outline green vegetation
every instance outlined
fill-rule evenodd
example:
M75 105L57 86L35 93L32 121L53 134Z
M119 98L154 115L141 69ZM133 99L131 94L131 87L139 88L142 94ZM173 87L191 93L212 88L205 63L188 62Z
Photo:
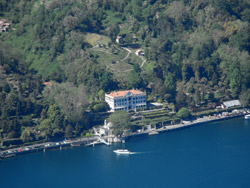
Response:
M170 102L172 111L179 111L181 117L185 117L181 113L183 106L192 112L209 109L225 100L240 99L244 107L250 104L249 90L250 86L250 4L248 0L227 0L223 1L207 0L202 1L188 0L149 0L91 0L56 0L42 1L28 0L12 1L0 0L0 19L7 19L11 24L9 32L0 32L0 139L8 142L8 139L17 139L26 142L35 142L39 140L78 136L93 126L102 112L108 109L104 101L104 93L116 90L136 88L147 92L149 101ZM164 119L168 112L146 115L144 121ZM144 58L135 55L135 51L140 48L144 49L145 54ZM121 37L119 44L116 43L117 35ZM177 119L170 114L168 119ZM142 67L143 58L147 59Z
M182 108L178 111L177 116L178 116L182 119L187 119L191 117L191 114L188 109L183 107L184 108Z
M130 121L131 119L130 114L124 111L118 111L120 112L115 112L109 117L108 121L112 123L113 127L112 126L113 134L116 136L120 136L124 133L126 132L124 131L129 131L131 129L131 125Z

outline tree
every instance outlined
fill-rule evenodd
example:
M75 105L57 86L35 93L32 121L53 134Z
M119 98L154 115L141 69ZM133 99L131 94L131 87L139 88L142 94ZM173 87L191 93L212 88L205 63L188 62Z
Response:
M132 70L129 75L129 81L128 79L129 85L129 87L132 88L140 88L141 84L141 79L138 73L134 70Z
M209 92L208 95L208 100L213 101L215 97L213 92Z
M190 111L186 108L185 109L184 107L180 109L177 114L181 119L187 119L191 117L191 115Z
M98 93L98 96L100 101L104 101L105 99L105 94L104 90L101 89Z
M250 101L250 90L246 90L248 91L243 92L239 97L241 103L243 107L245 107L249 105Z
M200 105L201 101L201 94L198 88L197 90L196 88L194 98L196 104L199 105Z
M188 77L188 68L187 64L183 64L182 67L182 79L185 83L189 78Z
M115 81L113 81L112 76L112 74L108 72L104 72L101 77L100 79L100 83L101 87L104 91L108 91L115 90L117 87L117 85Z
M11 89L8 83L6 82L4 85L3 90L7 93L9 93Z
M232 93L232 96L235 97L240 93L242 82L242 77L241 72L239 66L237 62L232 62L229 67L229 73L228 75L230 83L229 85Z
M63 114L64 115L69 119L73 121L79 121L84 119L83 115L84 107L88 102L88 100L87 93L84 86L81 84L78 88L73 85L73 83L71 83L67 82L62 84L54 83L53 83L52 87L47 87L44 91L44 95L48 101L52 103L55 102L58 106ZM56 112L54 108L52 109L54 109L52 114Z
M125 39L124 37L124 42L128 45L132 43L132 38L131 34L126 34Z
M82 132L84 127L83 126L83 125L78 122L77 121L75 128L75 132L76 136L79 136L81 132Z
M139 64L135 64L133 67L133 69L136 70L134 71L138 73L141 72L141 69Z
M176 96L176 102L178 106L185 106L186 104L186 94L182 91L178 91L178 92Z
M200 46L196 45L193 49L193 50L191 54L192 60L201 60L201 51Z
M170 18L174 19L176 23L180 22L184 22L188 19L188 15L184 4L182 1L174 1L169 7L166 12L166 13Z
M165 77L164 86L165 84L167 93L169 93L173 96L175 96L176 90L176 83L174 79L174 75L173 77L172 73L168 72L166 76Z
M109 31L107 31L109 36L113 42L115 42L117 34L118 35L120 31L119 25L117 24L113 24L115 25L111 25L108 30Z
M51 122L53 122L57 116L58 116L60 112L58 106L55 104L54 104L50 106L48 110L47 115Z
M104 112L110 109L109 108L109 107L107 103L105 102L100 102L102 103L98 103L93 106L93 110L96 112Z
M218 82L218 77L216 73L214 72L212 77L212 81L211 79L213 85L216 85Z
M131 127L131 122L130 124L131 117L129 113L125 111L117 111L119 112L114 112L108 119L108 121L112 123L113 125L113 132L115 136L121 136L124 132L124 130L129 130Z
M242 18L242 20L250 22L250 8L246 8L241 12Z
M51 126L52 122L48 119L46 119L42 121L40 125L40 129L42 132L42 134L46 139L47 140L51 138L52 134L53 131Z
M241 31L243 32L239 32L231 37L230 39L230 43L234 46L240 49L241 50L250 50L249 46L250 44L250 42L249 31Z
M30 127L26 127L22 132L21 136L21 140L24 142L29 142L34 140L35 138L34 134L31 129Z
M18 138L19 137L17 131L16 130L12 130L9 132L7 137L11 139L14 138Z
M67 125L66 129L65 130L65 137L68 138L72 137L73 135L73 127L71 125Z

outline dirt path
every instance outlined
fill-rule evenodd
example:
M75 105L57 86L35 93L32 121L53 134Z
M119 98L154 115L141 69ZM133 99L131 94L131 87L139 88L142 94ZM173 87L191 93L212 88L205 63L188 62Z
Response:
M128 53L126 57L123 59L119 61L123 61L127 59L131 53L131 52L132 51L127 48L122 48L125 49L127 52L128 50Z
M125 47L122 47L122 49L126 50L128 52L126 56L122 59L115 62L118 62L116 63L123 62L129 57L132 52L131 50ZM91 49L94 51L101 52L111 55L113 54L104 50L100 49L98 45L95 46ZM133 70L134 69L129 69L122 71L116 70L111 66L107 66L108 68L112 70L120 73L125 72L129 72ZM137 56L140 58L141 58L142 62L140 66L140 68L144 68L143 67L146 62L146 59L143 57L139 56L135 54Z

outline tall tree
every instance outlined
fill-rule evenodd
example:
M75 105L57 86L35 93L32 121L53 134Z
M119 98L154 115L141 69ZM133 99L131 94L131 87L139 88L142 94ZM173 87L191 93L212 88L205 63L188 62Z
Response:
M131 117L129 113L125 111L117 111L119 112L114 112L108 119L108 121L112 123L113 127L112 126L113 132L116 136L121 136L124 132L126 130L130 130L131 126L130 119L131 121Z
M172 73L170 72L169 71L165 77L164 85L166 86L166 92L172 95L172 97L174 97L176 92L176 84L175 79Z

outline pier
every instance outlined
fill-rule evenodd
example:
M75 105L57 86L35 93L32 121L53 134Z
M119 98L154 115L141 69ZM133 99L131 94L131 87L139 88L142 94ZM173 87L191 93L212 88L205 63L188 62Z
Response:
M98 144L102 144L111 145L111 143L107 141L103 138L98 138L97 140L91 143L85 144L85 146L94 146Z

